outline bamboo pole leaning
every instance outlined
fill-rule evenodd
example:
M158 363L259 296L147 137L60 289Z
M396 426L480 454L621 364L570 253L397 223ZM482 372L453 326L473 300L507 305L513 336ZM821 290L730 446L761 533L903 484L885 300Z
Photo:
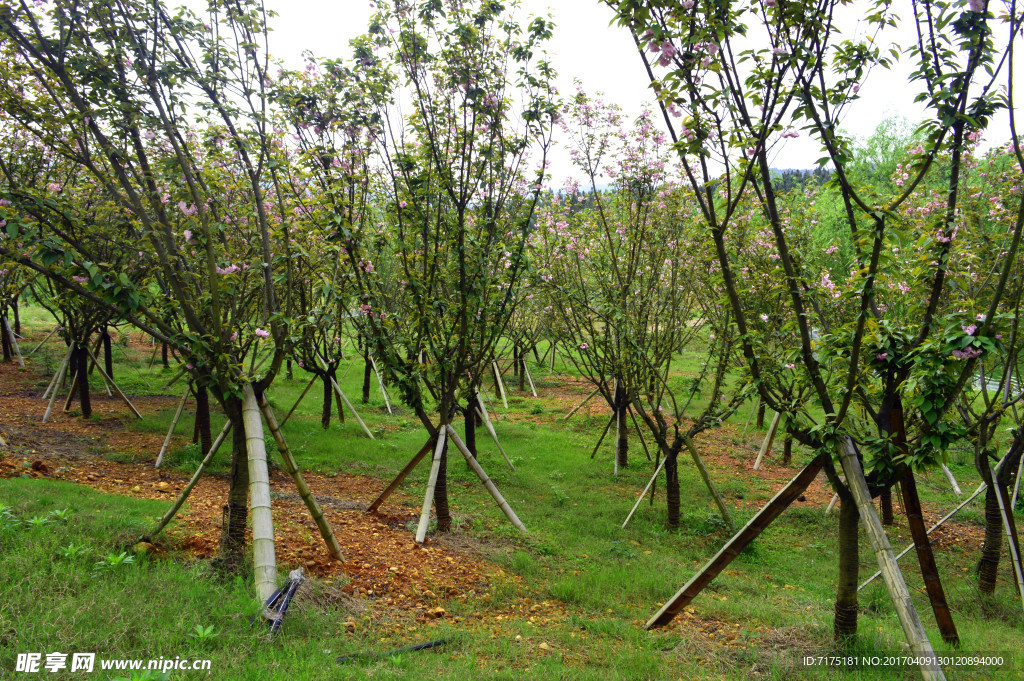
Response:
M995 488L996 496L1003 525L1008 540L1010 557L1018 593L1024 608L1024 564L1022 564L1021 548L1019 542L1006 488L999 484L996 471L990 464L990 469Z
M169 447L171 439L181 416L187 399L189 395L191 387L191 383L188 384L179 402L166 436L156 459L155 468L159 468L166 453Z
M258 399L258 405L270 430L284 464L285 469L292 479L296 486L300 497L306 506L318 528L331 556L336 560L344 560L340 547L331 527L319 505L301 474L274 414L273 409L263 393Z
M479 412L482 420L489 434L512 471L516 470L510 459L507 455L498 439L494 426L490 419L484 402L479 391L476 391L476 396L478 403Z
M266 602L276 590L276 562L268 467L261 415L252 385L245 383L243 390L242 418L244 426L248 465L254 572L255 585L261 601Z
M142 415L135 407L113 379L110 377L99 363L93 353L87 350L94 367L98 370L104 380L126 404L136 417L141 419ZM109 388L108 393L109 396Z
M508 405L505 388L497 361L491 361L496 383L498 386L505 410L508 410Z
M690 437L685 437L684 443L706 487L713 498L718 509L722 517L730 531L735 531L736 527L722 496L715 485L701 457L697 451Z
M383 382L381 374L372 355L369 355L372 367L376 375L381 392L384 398L386 407L389 414L393 414L392 408L391 408L387 391Z
M597 394L600 388L595 388L590 394L567 414L566 416L562 417L562 420L568 420L592 398Z
M2 322L4 332L8 335L9 340L14 350L21 368L25 367L24 361L15 335L8 322L6 316L0 316L0 322Z
M634 514L652 486L665 463L664 458L659 464L656 469L650 480L643 490L636 503L626 518L621 528L624 529Z
M28 352L26 356L31 356L51 337L56 333L59 327L56 327L48 333L39 343Z
M432 436L423 446L411 460L380 495L367 507L366 512L371 513L375 512L418 464L427 453L431 451L435 443L435 439Z
M451 425L447 424L445 428L449 436L481 481L487 490L509 520L516 528L526 534L527 530L492 481L487 475L477 460L467 448Z
M431 469L425 493L424 501L415 537L416 543L422 543L425 539L430 516L430 511L434 498L435 489L446 439L447 430L442 427L439 432L434 451Z
M772 446L774 441L781 416L781 412L775 412L768 431L762 443L759 453L753 466L753 470L758 470L765 456Z

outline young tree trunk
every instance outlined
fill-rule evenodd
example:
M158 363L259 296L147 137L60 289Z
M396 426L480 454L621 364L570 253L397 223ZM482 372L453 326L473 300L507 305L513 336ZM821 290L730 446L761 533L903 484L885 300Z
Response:
M979 582L979 589L984 593L990 594L995 591L1003 537L1003 524L999 508L997 496L998 492L993 485L987 485L985 499L985 536L980 559L977 567Z
M10 341L6 333L2 332L2 329L5 328L6 315L2 315L0 318L0 345L2 345L3 362L11 362L13 358L13 349L10 344Z
M434 496L434 503L437 520L437 532L450 532L452 527L452 520L450 512L447 485L448 438L444 442ZM448 420L445 416L445 423L441 424L441 429L447 424Z
M370 358L368 347L364 352L364 371L362 387L362 404L368 404L370 396L371 378L373 371L373 366Z
M465 408L462 410L464 419L465 445L474 458L477 456L476 441L476 425L477 416L475 412L475 406L472 400L468 398Z
M290 358L286 360L286 374L288 380L293 380L293 374L292 361Z
M763 402L759 402L758 412L757 410L756 427L759 428L764 428L764 421L766 413L766 406Z
M79 371L77 386L77 390L83 418L89 419L92 414L88 372L86 369L89 359L87 346L84 344L76 348L77 364Z
M113 367L112 352L111 337L106 326L104 327L101 336L104 353L104 366L107 376L112 379L114 378Z
M336 402L339 424L345 424L345 415L344 406L340 392L336 397L335 402ZM338 385L337 381L336 370L332 368L328 370L329 384L333 391L334 386Z
M617 430L616 452L617 464L619 468L624 468L628 466L628 441L627 408L628 404L626 391L621 380L617 384L615 399L615 403Z
M838 555L839 571L834 612L834 637L837 642L850 642L855 638L857 630L858 600L859 542L859 516L856 505L852 497L847 496L841 503L839 518L839 540Z
M211 432L209 395L207 389L203 386L196 387L196 413L195 420L202 452L208 452L211 450L213 441Z
M790 465L792 461L792 452L793 442L792 433L787 427L786 436L783 445L783 457L782 461L783 465Z
M678 529L680 522L680 489L679 484L677 454L666 455L665 465L666 483L667 513L667 522L669 529Z
M241 566L244 560L246 526L248 517L248 500L249 475L244 426L242 425L241 400L235 397L225 400L225 409L228 417L232 424L232 457L228 496L223 520L226 525L222 530L219 558L229 571L235 570Z
M14 330L17 335L22 335L22 332L20 316L20 294L13 297L12 308L14 320Z
M881 517L883 525L890 526L894 524L892 497L891 488L887 488L880 494Z
M323 380L323 405L321 419L321 424L323 429L329 429L333 403L333 389L328 375L324 373Z
M520 351L517 365L519 369L518 375L519 383L519 392L525 392L526 388L526 379L525 358L526 354L525 351Z
M165 369L169 367L169 357L168 346L166 342L162 342L161 347L161 357L162 365Z

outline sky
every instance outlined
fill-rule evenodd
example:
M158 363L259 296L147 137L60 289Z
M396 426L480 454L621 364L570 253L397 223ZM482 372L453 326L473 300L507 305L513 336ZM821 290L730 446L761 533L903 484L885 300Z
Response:
M595 0L521 0L521 12L528 15L551 15L556 26L549 48L550 58L558 73L558 88L563 94L575 91L574 79L578 79L589 93L601 92L606 100L619 105L630 120L646 108L654 108L646 74L627 30L610 24L614 14L611 9ZM271 54L291 66L300 66L303 50L309 50L319 57L349 56L348 41L366 30L371 12L369 0L265 0L268 8L277 12L270 40ZM859 91L859 98L845 113L841 127L859 138L867 138L884 119L902 117L915 124L924 118L924 108L913 101L914 89L906 84L910 67L901 64L891 71L876 69L866 78ZM772 166L776 168L812 168L822 153L817 143L805 135L773 148ZM552 156L552 179L558 182L572 172L567 152L563 149ZM846 35L856 34L860 28L855 18L859 3L854 3L847 16L839 16L837 22ZM903 22L888 39L907 40L907 22ZM909 2L905 2L904 16L910 16ZM188 4L200 4L200 0L188 0ZM999 127L1006 129L1002 119Z

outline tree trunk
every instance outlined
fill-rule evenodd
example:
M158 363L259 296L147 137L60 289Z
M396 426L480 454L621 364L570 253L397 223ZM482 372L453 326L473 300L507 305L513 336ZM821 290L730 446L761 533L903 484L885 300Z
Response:
M674 453L666 456L665 464L667 507L667 522L669 529L678 529L680 522L680 492L678 470L677 455Z
M329 376L326 373L323 377L323 405L321 419L321 424L323 429L328 429L330 422L333 404L333 389L331 385Z
M288 380L293 380L293 374L292 361L290 358L286 360L286 374Z
M77 357L77 364L79 368L79 372L77 384L77 390L83 418L89 419L92 414L89 381L87 367L89 358L87 346L83 343L82 345L77 347L75 353Z
M836 641L850 642L855 638L857 630L858 602L859 538L859 516L856 505L851 497L847 496L841 503L839 518L839 535L838 558L839 570L834 615L834 637Z
M880 494L881 517L883 526L892 526L894 523L891 488L887 488Z
M345 424L345 415L344 406L339 390L339 393L335 401L336 402L339 424ZM328 371L329 383L333 391L334 386L337 385L336 369L329 369Z
M524 350L520 350L517 365L518 369L519 389L520 392L525 392L526 387L525 378L526 380L525 359L526 353Z
M166 342L161 342L161 357L162 365L165 369L169 367L169 357L168 346Z
M787 466L792 464L792 455L793 441L792 432L789 428L787 423L786 434L783 445L783 456L782 463Z
M373 371L373 366L370 359L369 353L369 349L367 348L364 353L364 371L362 387L362 404L368 404L370 396L371 378Z
M198 432L201 451L205 452L209 452L212 447L213 440L211 430L209 397L207 389L203 386L196 387L196 428Z
M764 428L764 421L766 413L766 406L763 402L759 402L758 412L757 410L756 427L759 428Z
M452 528L452 520L450 512L447 487L447 479L448 439L446 438L444 442L434 497L434 503L437 520L437 532L450 532ZM447 422L447 418L445 418L446 423L441 425L442 429Z
M3 321L0 321L0 344L2 346L3 362L11 362L13 358L13 348L11 347L9 337L1 330L6 327ZM0 319L1 320L6 320L6 315L2 315Z
M107 376L112 379L114 379L112 354L111 337L106 327L104 327L101 337L104 351L104 366Z
M22 332L20 316L20 294L13 297L12 306L14 321L14 330L17 335L22 335Z
M465 445L474 458L477 456L476 441L476 425L477 416L475 412L475 406L472 400L468 399L466 406L463 410L465 439Z
M218 556L229 570L234 570L241 566L244 560L246 526L248 517L248 496L249 478L245 434L241 416L241 402L237 397L227 398L224 405L228 416L232 423L232 457L228 496L224 517L225 526L222 532Z
M626 468L628 465L628 440L627 409L628 404L626 391L620 379L617 383L615 399L615 403L617 430L616 452L617 464L619 468Z
M999 508L997 496L998 492L993 485L987 485L985 499L985 536L980 559L978 563L979 588L983 593L992 594L995 590L1003 537L1003 524Z

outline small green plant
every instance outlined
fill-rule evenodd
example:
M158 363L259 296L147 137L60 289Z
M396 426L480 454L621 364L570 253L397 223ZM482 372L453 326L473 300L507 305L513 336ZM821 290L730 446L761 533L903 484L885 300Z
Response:
M552 484L550 487L554 499L557 506L563 506L568 501L568 497L566 494L558 485Z
M35 516L25 521L25 524L35 528L51 524L54 522L52 519L46 516Z
M544 413L544 408L539 405L533 405L530 410L530 414L535 415L539 415Z
M93 569L93 575L99 575L117 570L125 566L135 562L134 557L125 552L121 552L119 555L109 554L104 558L96 562Z
M67 560L75 560L86 553L86 546L72 542L57 550L58 555Z
M204 626L200 624L197 624L189 635L191 637L202 643L207 642L217 637L219 633L215 631L215 625Z
M70 517L70 509L68 508L58 510L54 510L49 513L49 517L53 518L55 520L62 521L66 522Z

